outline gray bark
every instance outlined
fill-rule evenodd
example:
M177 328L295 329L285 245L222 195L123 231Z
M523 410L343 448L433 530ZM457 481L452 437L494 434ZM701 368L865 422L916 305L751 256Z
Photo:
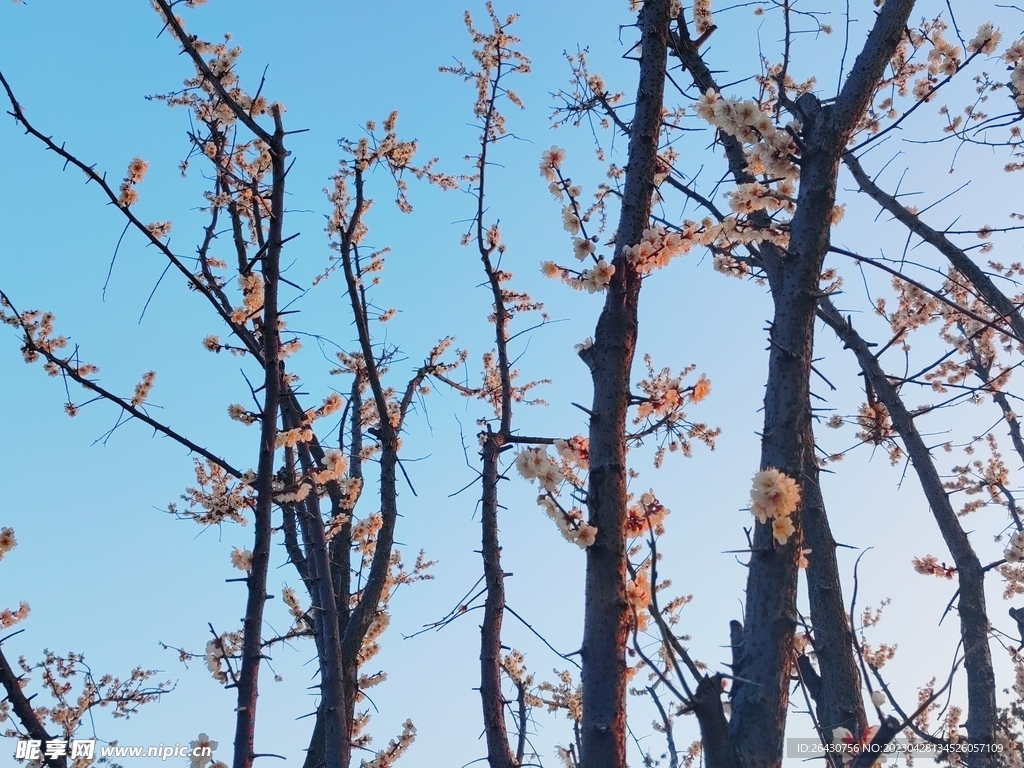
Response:
M815 486L817 472L811 416L809 382L813 349L813 330L821 268L828 249L839 162L847 142L873 96L876 85L900 39L914 0L887 0L834 105L822 106L808 94L795 106L803 123L797 208L791 222L789 247L781 260L766 248L762 254L775 306L771 330L761 467L774 467L797 479L801 486ZM748 573L744 653L733 705L730 733L746 765L767 768L780 765L783 747L796 594L796 554L807 523L816 513L805 496L794 521L797 531L784 546L775 547L769 525L756 524Z
M872 350L827 298L822 300L819 315L855 355L878 400L886 406L894 427L902 438L912 464L918 476L935 520L957 568L959 591L958 607L968 694L968 717L965 723L971 744L994 744L997 719L996 702L996 685L989 642L989 626L984 588L984 570L957 516L928 449L898 391L885 374ZM966 760L969 768L993 768L998 764L990 753L968 753Z
M630 131L628 160L621 214L616 233L615 270L596 329L594 345L582 355L591 372L594 388L590 425L590 470L587 502L590 523L598 528L596 541L587 551L584 635L582 646L582 682L581 765L585 768L624 768L626 763L625 680L625 654L629 616L624 590L626 578L626 546L625 525L627 504L625 431L630 395L630 379L637 334L637 310L641 278L621 254L624 247L638 243L649 224L661 126L669 21L669 0L647 0L640 16L642 53L635 112Z

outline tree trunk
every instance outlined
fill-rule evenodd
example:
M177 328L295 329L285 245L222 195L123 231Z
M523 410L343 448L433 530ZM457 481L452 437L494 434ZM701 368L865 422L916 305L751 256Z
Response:
M591 371L594 388L590 425L590 470L587 502L590 523L598 528L595 544L587 548L584 636L582 646L582 686L581 765L585 768L623 768L625 764L626 721L625 717L626 669L625 654L629 615L625 594L626 568L625 526L627 502L625 435L632 363L635 351L640 277L623 256L623 248L638 243L649 224L662 117L669 20L669 0L648 0L640 13L642 51L635 114L630 130L629 155L620 220L616 233L615 270L596 329L594 345L582 355Z
M912 416L866 343L829 300L821 301L820 316L855 354L879 401L886 406L894 427L902 438L912 464L918 476L936 522L957 568L959 595L958 607L968 692L968 718L965 723L971 744L994 744L997 718L996 685L989 642L989 626L984 588L984 571L966 533L961 525L927 447L917 428ZM997 764L992 753L974 752L966 756L969 768L994 768Z

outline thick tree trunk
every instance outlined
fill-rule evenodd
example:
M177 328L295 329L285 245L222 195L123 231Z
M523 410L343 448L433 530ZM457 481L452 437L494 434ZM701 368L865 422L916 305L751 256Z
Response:
M821 301L820 316L856 356L879 401L886 406L894 427L902 438L912 464L918 476L935 520L957 568L959 595L958 607L968 692L968 718L965 724L971 744L994 744L997 719L996 702L996 684L989 641L989 626L984 588L984 571L967 534L962 527L926 445L896 388L888 379L871 349L829 300ZM995 768L997 762L991 753L977 752L966 755L969 768Z
M839 162L848 140L873 97L878 82L904 31L914 0L889 0L881 11L834 104L823 107L808 93L794 106L803 124L797 209L790 224L790 244L781 259L766 248L762 254L775 305L769 360L761 466L781 469L809 489L818 486L809 397L814 325L823 259L828 249ZM783 748L795 612L797 548L816 512L805 495L793 522L798 531L784 546L776 547L769 526L756 524L749 570L742 657L737 674L744 680L736 686L730 732L747 766L769 768L780 765Z
M640 277L622 255L623 248L638 243L649 224L662 117L669 20L669 0L648 0L640 13L642 51L635 114L630 128L629 155L620 221L616 233L615 270L597 326L594 345L582 355L592 374L594 393L590 424L590 470L587 502L590 523L598 528L596 541L587 551L584 635L582 646L582 684L581 765L585 768L625 768L626 721L625 717L626 669L625 653L629 616L625 595L626 567L625 523L627 503L625 431L630 395L631 368L635 350Z
M501 666L501 629L505 602L504 575L501 564L498 531L498 491L500 446L495 436L489 432L482 450L482 554L486 592L481 629L481 685L480 690L489 768L513 768L515 764L509 744L505 719L505 703L502 691Z
M843 726L856 733L864 732L866 721L860 690L860 680L844 603L834 540L822 497L817 466L807 463L802 474L803 504L803 547L812 550L806 572L809 593L810 615L818 658L821 682L814 695L819 722L826 727ZM677 54L701 91L720 88L684 24L680 23L674 46ZM727 134L720 134L731 174L737 185L755 181L747 169L743 148L735 138ZM767 262L781 264L786 254L772 243L763 243L759 250ZM754 215L755 223L763 227L771 225L768 216L762 212Z
M813 696L818 723L825 730L843 727L857 734L865 733L867 722L861 693L862 687L854 651L853 638L843 597L836 554L836 543L830 528L820 486L818 470L814 468L805 472L803 494L803 546L810 551L807 555L808 564L805 572L814 644L820 678L819 690Z
M262 260L262 275L264 283L264 305L261 319L263 350L264 384L264 404L261 420L260 447L256 481L257 504L254 510L255 526L252 566L247 579L248 594L243 629L242 664L237 676L237 702L233 768L251 768L254 758L255 725L259 675L263 656L262 631L272 534L273 483L278 419L282 391L281 368L279 363L278 300L280 258L283 239L283 224L287 151L283 142L284 134L279 113L275 113L276 128L270 147L273 185L266 253Z

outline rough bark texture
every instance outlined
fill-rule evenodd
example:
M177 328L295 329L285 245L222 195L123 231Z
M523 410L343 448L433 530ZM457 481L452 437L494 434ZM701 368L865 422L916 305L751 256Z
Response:
M52 738L36 715L29 698L25 696L21 686L21 676L14 672L2 650L0 650L0 685L6 693L5 699L10 702L11 710L23 727L28 738L48 743ZM54 768L67 768L67 760L64 756L59 758L48 758L44 760L44 765Z
M855 355L877 398L888 410L894 427L902 438L908 455L920 481L935 520L957 568L959 595L958 607L968 692L968 717L965 723L971 743L995 744L996 708L996 685L989 642L989 626L984 588L984 571L966 533L961 525L926 445L896 388L887 377L868 345L828 299L823 299L819 315ZM966 755L969 768L993 768L997 764L992 754L979 752Z
M635 112L630 131L628 162L620 220L616 233L615 270L597 326L594 344L583 356L592 373L594 396L590 422L590 470L587 502L590 523L598 528L596 541L587 551L584 637L581 650L583 693L581 735L581 765L585 768L624 768L626 731L625 710L625 654L629 616L624 590L626 578L626 549L625 526L627 504L625 435L631 371L637 335L637 308L641 278L622 256L623 247L639 243L649 223L662 115L669 20L669 0L649 0L640 15L642 52Z
M811 691L818 723L826 731L842 726L854 733L863 734L868 726L861 693L861 682L854 650L853 639L844 602L836 553L836 543L829 525L820 486L819 474L816 467L805 475L807 481L803 489L803 546L811 551L807 556L808 564L805 570L814 648L818 663L819 683L817 692Z
M277 126L270 146L273 178L275 182L272 194L266 253L263 259L264 303L262 318L263 366L265 372L259 458L256 481L257 503L254 510L255 528L252 565L247 581L248 594L243 629L242 663L237 678L238 698L233 768L251 768L253 762L259 674L262 658L262 630L272 533L273 482L278 418L281 393L281 372L279 362L278 303L279 270L283 233L285 163L287 156L283 143L284 134L279 115L275 115Z
M501 564L498 531L498 492L500 447L494 436L489 434L482 451L482 554L486 592L481 629L481 650L480 654L481 676L480 690L489 768L511 768L515 765L508 738L505 717L501 670L501 630L505 602L504 575Z
M874 90L902 34L914 0L890 0L883 7L835 103L824 107L808 93L795 106L803 122L797 209L791 222L789 247L781 261L765 250L763 265L768 276L775 307L771 331L761 466L778 468L809 487L816 484L817 472L811 416L809 382L813 348L813 325L817 306L819 277L829 241L839 161L851 135L873 96ZM757 524L748 574L743 655L736 674L744 681L737 684L729 733L747 765L759 768L780 765L783 746L797 583L796 550L814 511L805 496L795 520L798 532L782 547L775 546L769 526Z
M342 629L334 586L331 559L318 497L314 492L306 497L300 508L300 519L307 551L307 564L312 566L311 576L315 584L314 621L320 669L320 686L321 700L318 709L318 720L322 726L323 738L323 760L326 765L348 766L350 747L351 718L348 700L354 697L354 692L346 688L341 642ZM298 449L304 472L309 473L315 469L307 447L301 444ZM297 420L287 426L292 429L298 426Z
M831 531L820 488L817 465L805 467L803 475L803 545L813 551L806 572L809 593L810 615L823 683L813 693L819 722L827 727L842 726L856 733L864 732L866 721L860 689L860 679L844 603L834 538ZM691 37L685 24L680 23L673 48L701 91L720 90L714 76ZM755 180L748 171L742 145L729 134L721 134L720 139L724 147L731 175L737 185ZM786 255L770 242L760 245L760 256L769 262L781 264ZM771 224L766 213L755 214L755 223L765 227ZM742 634L739 641L734 641L734 651L739 657L742 646ZM737 623L740 633L743 627Z
M501 635L505 605L504 573L501 563L498 521L499 505L498 484L501 476L500 455L511 435L512 412L512 377L507 345L510 318L500 276L492 259L496 246L488 241L485 231L485 184L488 165L488 150L495 137L493 128L503 64L499 54L481 132L481 146L478 165L476 225L476 242L491 293L498 370L501 388L498 415L500 425L497 435L489 430L482 449L481 546L486 594L481 628L481 702L489 768L512 768L517 763L512 754L505 719L505 701L502 690ZM520 744L526 729L526 721L520 717Z

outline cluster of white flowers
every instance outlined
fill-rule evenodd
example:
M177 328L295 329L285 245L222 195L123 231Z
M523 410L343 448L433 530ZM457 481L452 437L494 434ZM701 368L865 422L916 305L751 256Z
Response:
M242 325L258 316L262 310L264 301L264 280L262 275L258 273L239 275L239 283L243 296L243 306L234 310L231 316L232 322Z
M978 27L976 36L967 45L967 51L970 53L981 53L987 55L992 55L996 50L1002 38L1001 32L993 26L992 22L987 22Z
M313 430L306 426L303 426L292 429L279 431L276 437L275 448L292 448L301 443L311 442L314 438Z
M848 765L860 755L864 754L868 745L873 741L879 729L878 724L867 728L862 734L859 742L854 734L846 728L837 727L832 730L832 744L840 748L835 750L839 754L842 765ZM874 761L873 766L880 766L887 762L887 757L883 754Z
M155 371L148 371L143 377L139 384L136 385L131 402L132 407L137 407L145 402L152 388L156 375Z
M314 478L317 483L324 484L332 480L340 480L347 470L348 464L347 459L341 451L337 450L327 450L324 459L325 470L314 472Z
M556 493L564 479L561 470L560 464L551 457L543 447L522 449L516 456L516 467L521 476L531 482L536 480L543 489L550 493Z
M565 540L578 546L583 550L594 544L598 530L596 527L583 520L583 511L577 507L565 511L550 494L543 494L538 496L537 503L556 525Z
M149 167L149 163L141 158L135 157L129 164L127 172L120 186L119 192L118 203L121 207L128 207L138 201L138 193L134 186L142 181Z
M17 610L7 609L3 609L0 613L0 628L5 629L10 628L26 618L30 612L30 605L26 602L22 601Z
M313 486L308 482L304 481L286 492L284 484L278 481L274 481L273 486L275 493L273 498L276 503L281 504L293 504L301 502L305 500L313 489Z
M249 411L240 404L230 404L227 409L229 417L231 419L247 425L255 423L258 419L258 415Z
M581 435L576 435L566 440L557 438L554 442L554 446L562 460L572 467L577 467L583 470L587 470L589 466L588 462L589 458L589 439Z
M581 221L572 205L567 205L562 208L562 213L563 229L571 235L575 236L580 231L581 225Z
M773 179L796 180L800 171L792 159L799 152L790 131L796 132L800 126L794 122L785 128L778 128L769 114L765 113L756 101L723 97L711 88L694 104L697 115L722 131L734 136L749 147L746 151L749 170L756 175L765 175Z
M252 570L253 555L252 551L248 549L240 549L236 547L232 550L231 557L232 566L239 570L247 572Z
M747 220L732 216L728 216L719 224L709 227L703 239L709 241L722 250L727 251L739 245L746 245L764 242L770 242L782 248L788 247L789 237L788 222L778 222L766 227L755 226Z
M671 424L680 420L686 416L680 410L685 403L697 403L705 399L711 391L711 382L703 373L693 385L687 386L681 381L695 369L691 366L681 371L678 376L673 376L670 368L664 368L656 373L649 367L649 375L638 383L638 387L644 392L645 399L638 407L635 423L651 417L666 418ZM644 359L650 365L649 356Z
M208 460L205 463L197 460L195 464L196 486L187 488L181 498L188 504L188 509L180 512L176 503L168 505L168 509L171 513L192 519L203 525L219 524L229 519L243 525L247 522L243 512L255 505L255 498L251 484L255 481L255 473L250 471L237 482L221 467ZM204 511L197 511L197 507Z
M579 279L580 288L584 289L591 293L602 291L609 285L615 272L615 267L603 258L600 258L592 268L585 270L580 274Z
M744 261L739 260L728 254L720 253L715 256L713 262L714 271L743 280L750 272L750 266Z
M889 412L883 403L876 402L874 403L865 403L860 406L857 419L860 429L857 434L858 439L879 445L896 435Z
M664 531L664 520L672 512L661 503L654 494L653 489L641 494L638 504L631 504L627 509L626 531L629 536L636 537L647 534L650 529L656 534L661 535Z
M932 45L928 55L928 72L933 75L951 75L955 74L961 63L962 50L942 37L942 28L936 25L931 31L929 38Z
M1019 741L1004 727L997 727L995 734L995 741L1002 755L1006 768L1024 768L1024 751ZM1024 699L1024 664L1016 661L1015 665L1017 682L1014 687L1015 692Z
M926 555L926 556L913 558L912 563L915 571L920 574L925 575L935 576L947 579L952 579L956 574L958 570L954 567L948 566L933 555Z
M552 261L542 262L541 267L542 274L549 278L558 279L576 290L587 290L590 294L605 290L610 283L616 269L614 265L608 262L603 258L599 258L592 268L577 272L561 267Z
M795 480L777 469L769 467L756 473L753 479L751 491L751 511L760 523L765 524L772 519L772 530L774 538L780 545L784 545L793 534L795 529L790 516L798 507L801 496L801 488Z
M554 184L558 181L558 171L561 167L566 155L565 150L556 146L552 146L549 150L545 150L542 154L540 166L540 173L545 179Z
M203 768L212 761L212 756L202 754L208 749L210 753L217 749L219 742L210 740L209 736L205 733L199 733L197 739L190 741L190 747L192 751L190 757L190 768ZM215 768L225 765L219 761L212 764L211 768Z
M523 449L517 454L515 464L520 475L531 482L536 480L544 492L537 497L537 503L554 522L566 540L582 548L590 547L597 537L597 528L584 520L582 510L577 507L565 510L556 497L565 482L576 488L581 488L583 484L576 471L586 471L589 467L589 440L580 434L565 440L556 440L554 444L560 460L554 458L542 447Z
M228 673L221 667L225 660L234 656L240 651L242 644L242 632L229 632L208 641L205 651L205 660L212 677L223 684L229 682Z
M12 528L8 527L0 528L0 560L18 544Z
M578 272L560 266L552 261L542 261L541 270L546 277L560 280L576 290L583 290L594 293L606 290L617 269L603 257L595 257L596 237L587 237L582 223L589 219L589 212L582 212L575 202L583 193L582 187L572 184L560 174L561 165L565 157L565 150L553 145L549 150L543 151L540 166L541 175L550 182L549 190L557 201L562 201L566 192L570 198L569 204L563 206L561 212L563 228L572 238L574 257L581 261L591 258L594 262L593 266Z
M573 237L573 245L574 255L578 260L582 261L594 254L596 246L592 238L587 238Z
M627 601L630 606L639 612L647 608L651 600L651 591L649 582L647 578L646 572L640 572L636 579L632 579L627 581L625 589Z
M1012 68L1010 76L1010 83L1017 107L1024 110L1024 38L1016 41L1003 53L1003 61Z
M1008 562L1015 563L1019 563L1024 562L1024 531L1016 531L1011 537L1004 552L1004 557Z
M294 589L287 586L282 588L282 598L290 613L293 618L297 622L304 618L305 612L302 608L298 598Z
M786 179L779 182L774 189L757 182L737 185L735 189L728 193L731 208L735 213L749 215L756 211L764 210L770 212L774 212L783 209L790 213L795 212L795 198L796 190L795 183L791 180Z
M369 761L365 760L361 761L362 768L390 768L402 755L414 741L416 734L416 729L411 720L407 719L403 725L403 731L397 740L391 740L384 750L378 751L374 759Z
M648 274L667 265L671 259L679 255L688 253L695 243L698 227L692 222L685 222L683 231L667 231L662 225L658 224L644 230L640 243L630 246L625 246L622 253L628 263L641 274Z

